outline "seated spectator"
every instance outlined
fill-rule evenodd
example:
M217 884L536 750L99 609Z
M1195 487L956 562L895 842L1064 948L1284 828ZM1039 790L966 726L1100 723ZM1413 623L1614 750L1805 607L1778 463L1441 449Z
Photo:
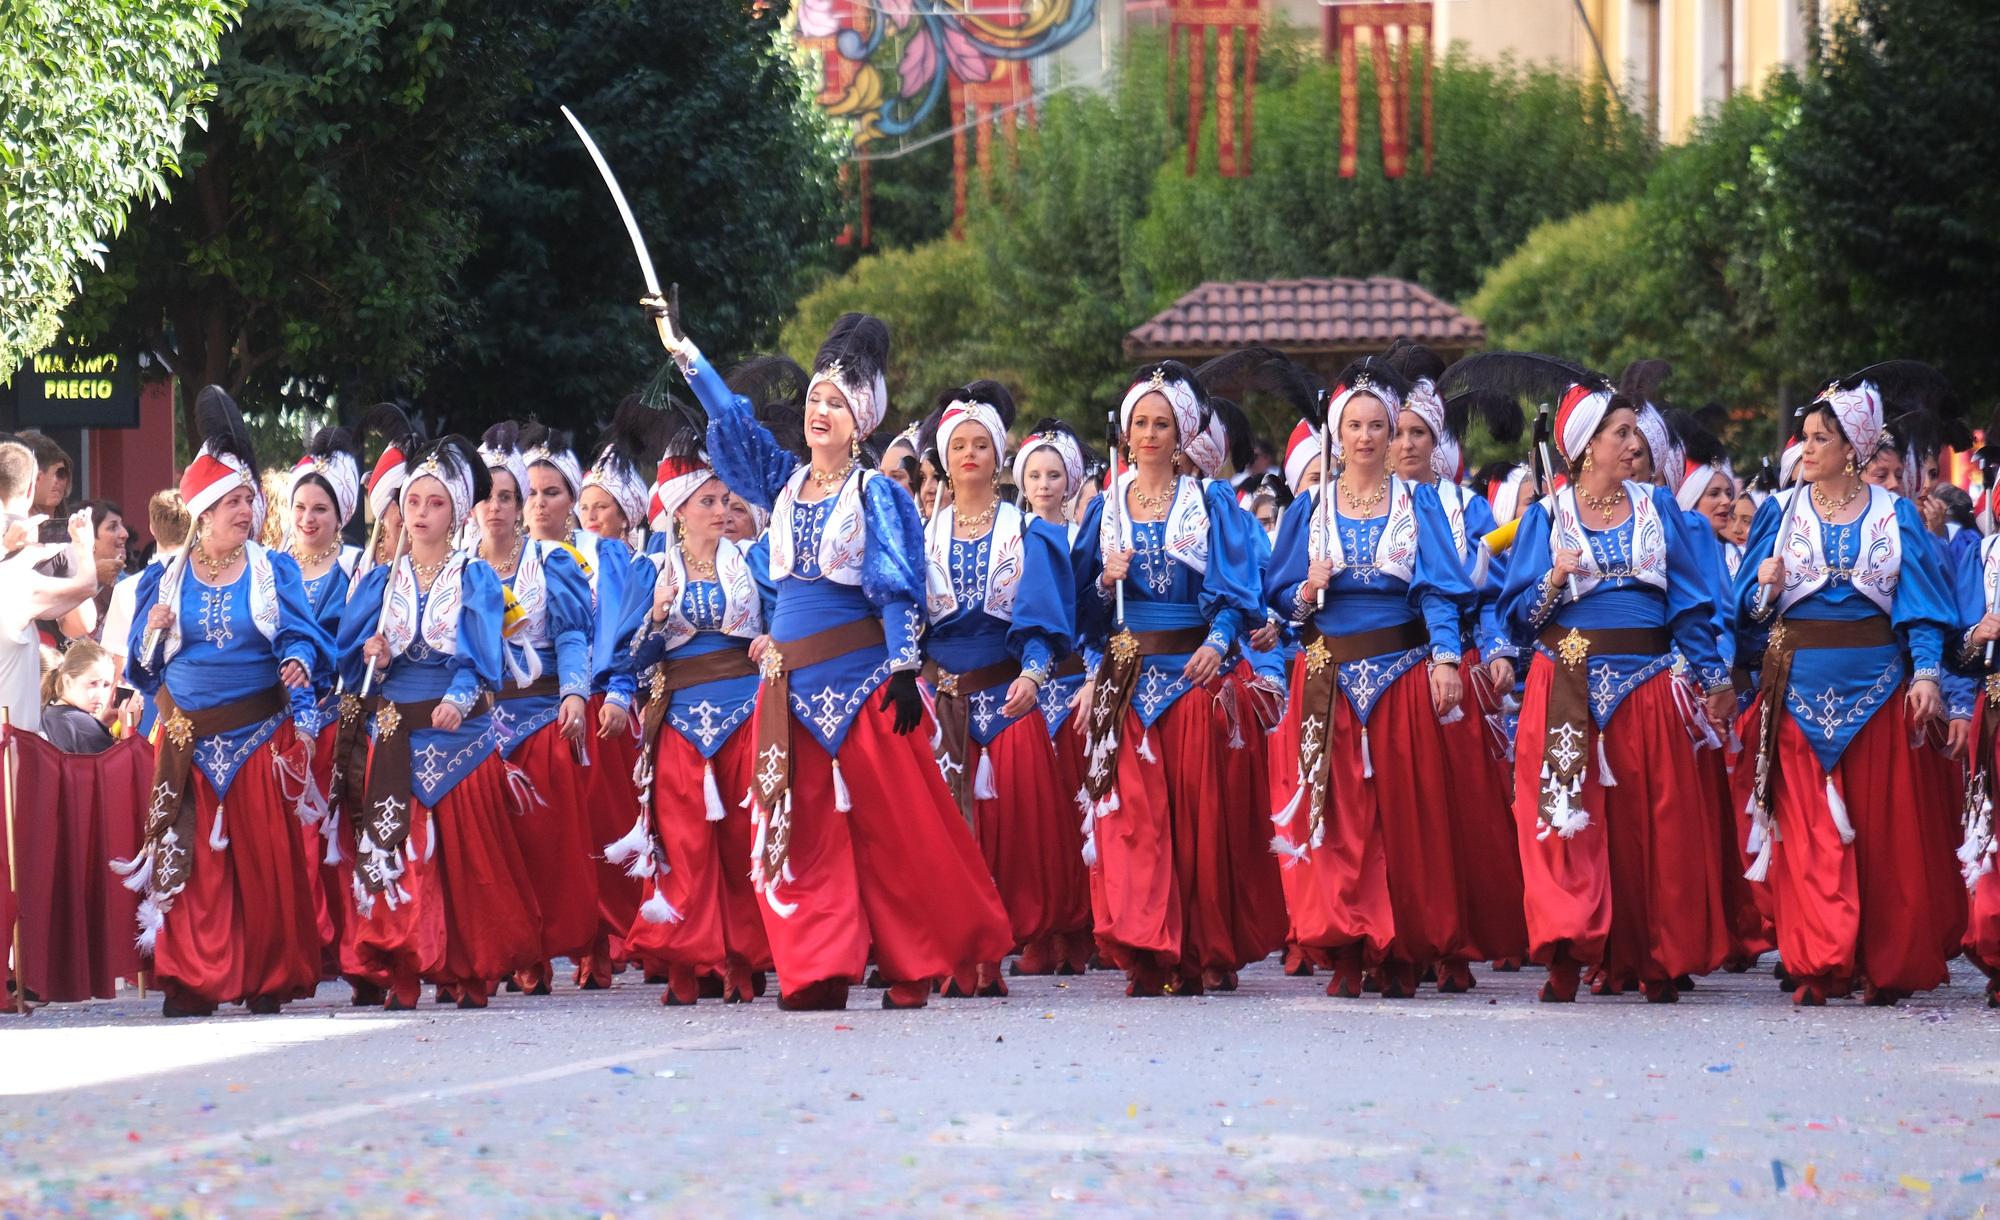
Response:
M42 734L57 748L72 754L97 754L109 748L116 741L108 725L117 722L120 710L115 706L116 680L111 656L99 645L89 640L76 641L44 675L42 683Z

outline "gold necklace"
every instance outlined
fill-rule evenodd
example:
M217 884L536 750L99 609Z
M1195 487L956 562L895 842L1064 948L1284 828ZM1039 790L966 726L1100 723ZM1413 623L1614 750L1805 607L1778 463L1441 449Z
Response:
M1172 483L1167 489L1156 495L1145 492L1135 482L1131 487L1131 495L1136 504L1150 516L1164 517L1174 497L1175 487Z
M221 573L234 565L245 553L245 544L239 544L231 553L219 560L211 559L206 550L198 545L195 549L195 557L206 573L211 583L219 578Z
M993 520L999 502L996 500L982 513L974 515L955 511L955 527L968 530L977 530L985 527Z
M716 565L712 557L707 561L699 560L687 553L684 546L682 552L685 564L690 574L696 578L713 578L716 573Z
M1391 476L1386 473L1381 484L1370 496L1363 497L1351 490L1344 479L1340 481L1340 491L1353 509L1356 515L1363 516L1370 515L1373 509L1382 503L1391 485Z
M1590 494L1579 484L1577 488L1578 497L1587 506L1607 517L1626 500L1626 492L1622 483L1611 494L1600 498Z
M415 560L413 555L410 559L414 575L420 588L428 589L442 569L449 561L451 557L449 553L434 564L425 564Z
M1823 517L1841 511L1859 495L1863 484L1857 480L1850 487L1847 493L1836 502L1821 492L1819 483L1815 482L1812 486L1812 495L1813 503Z
M525 539L520 539L511 553L511 557L504 565L489 559L489 565L493 567L497 575L503 578L513 575L517 569L525 547Z
M817 488L823 492L833 489L844 483L853 469L855 463L850 459L838 472L824 473L814 468L809 468L810 477Z
M314 567L326 561L338 553L343 543L336 537L335 541L327 547L315 552L302 551L296 542L289 548L290 554L297 560L301 567Z

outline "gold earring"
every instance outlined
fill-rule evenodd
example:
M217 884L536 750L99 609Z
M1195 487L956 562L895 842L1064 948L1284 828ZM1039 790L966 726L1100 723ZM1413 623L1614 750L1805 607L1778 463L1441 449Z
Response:
M1845 464L1844 470L1847 475L1851 477L1858 475L1858 470L1853 452L1850 454Z
M850 434L850 460L854 462L858 462L861 450L861 442L860 442L858 431Z
M1580 465L1580 471L1587 471L1591 469L1593 464L1593 456L1590 450L1586 450Z

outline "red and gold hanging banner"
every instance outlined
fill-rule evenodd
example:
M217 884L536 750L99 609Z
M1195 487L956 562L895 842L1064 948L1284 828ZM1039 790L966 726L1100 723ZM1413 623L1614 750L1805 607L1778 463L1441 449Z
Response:
M968 187L967 129L973 131L973 163L983 179L992 172L992 136L996 128L1006 146L1011 167L1017 147L1019 124L1034 122L1032 69L1025 60L995 60L990 78L984 81L953 81L950 86L949 113L953 126L953 236L962 238Z
M1339 175L1354 178L1358 167L1360 55L1358 46L1365 31L1371 49L1385 177L1400 178L1406 174L1409 152L1409 87L1412 57L1420 40L1423 46L1421 121L1425 175L1431 173L1433 158L1432 87L1433 77L1432 3L1348 3L1327 9L1327 53L1338 55L1341 116ZM1392 44L1390 30L1399 34Z
M1186 174L1194 176L1206 106L1208 31L1217 30L1216 92L1218 169L1223 177L1241 177L1250 174L1254 99L1259 36L1263 21L1262 0L1171 0L1167 72L1168 93L1181 46L1187 46L1188 98ZM1237 81L1237 32L1241 30L1243 63L1240 103Z

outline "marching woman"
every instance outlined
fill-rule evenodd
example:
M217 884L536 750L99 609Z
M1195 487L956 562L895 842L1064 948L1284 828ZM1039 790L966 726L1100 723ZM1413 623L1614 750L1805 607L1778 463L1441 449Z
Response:
M1517 734L1514 800L1531 956L1549 968L1543 1001L1572 1002L1583 966L1600 967L1607 979L1636 979L1651 1003L1678 999L1677 976L1709 972L1729 953L1715 824L1689 738L1693 698L1675 668L1676 647L1705 696L1711 720L1722 724L1734 697L1715 645L1710 575L1701 565L1677 504L1666 490L1632 480L1642 443L1635 408L1597 374L1543 356L1495 352L1461 361L1439 383L1448 394L1470 387L1558 401L1553 426L1557 455L1573 473L1573 483L1523 511L1498 609L1518 645L1534 643Z
M1216 735L1208 687L1239 637L1262 622L1250 521L1227 488L1178 473L1182 450L1208 426L1207 393L1184 364L1168 361L1142 367L1120 403L1119 423L1127 459L1108 492L1084 512L1073 553L1080 634L1103 658L1085 703L1086 841L1096 935L1102 955L1128 974L1128 995L1200 994L1208 972L1234 973L1248 963L1237 954L1235 892L1231 877L1213 871L1223 855L1206 834L1220 833L1224 742Z
M194 524L194 539L181 559L142 574L128 647L130 679L159 710L154 787L141 850L133 860L114 863L128 887L146 895L139 908L141 951L151 951L168 1017L208 1015L220 1004L240 1001L261 1014L313 993L320 975L321 935L314 902L317 855L292 819L309 814L315 679L332 667L330 645L307 602L295 559L248 540L262 514L254 456L237 407L219 387L210 386L196 400L203 445L182 476L180 490Z
M582 557L564 541L567 513L542 512L533 538L525 522L523 493L531 489L533 476L519 449L520 427L511 421L489 427L478 450L489 477L489 493L475 508L479 537L477 555L512 594L520 619L503 644L506 671L490 715L503 758L523 775L532 794L525 812L510 823L530 870L540 916L541 960L514 973L510 987L536 996L550 993L553 957L566 957L581 963L599 935L597 847L585 784L589 772L578 765L592 683L591 646L596 626L588 570Z
M1425 966L1464 960L1475 949L1464 920L1443 720L1461 703L1461 620L1477 606L1436 489L1396 478L1389 468L1391 441L1412 386L1387 362L1371 356L1344 369L1328 404L1329 455L1340 458L1339 475L1295 501L1280 529L1264 588L1267 603L1298 627L1303 648L1294 671L1292 698L1273 753L1299 761L1281 791L1272 848L1283 856L1292 938L1333 969L1328 995L1359 997L1364 967L1379 968L1383 998L1410 998Z
M1057 661L1038 693L1043 720L1050 736L1057 790L1068 797L1069 808L1047 866L1059 874L1066 869L1074 895L1073 921L1045 939L1027 942L1010 968L1014 975L1082 975L1094 953L1088 875L1082 856L1081 813L1088 803L1084 788L1082 720L1072 717L1088 674L1083 651L1072 648ZM1028 511L1042 525L1062 533L1066 554L1077 532L1068 508L1086 480L1086 461L1083 443L1066 423L1050 417L1039 422L1022 443L1013 461L1013 478ZM1074 590L1071 584L1070 635L1075 640Z
M498 982L541 958L541 921L531 874L509 823L519 810L490 724L491 694L503 680L504 593L487 563L452 547L475 505L491 491L486 467L470 440L450 436L410 450L401 510L408 541L395 563L370 570L360 581L342 622L340 655L347 686L358 692L371 741L360 786L365 795L344 812L354 839L353 933L343 956L386 991L386 1008L414 1007L421 979L433 982L462 1008L481 1008Z
M1757 754L1751 806L1759 831L1757 871L1770 870L1779 953L1799 1005L1818 1005L1860 983L1870 1004L1887 1004L1947 981L1940 908L1931 895L1934 809L1910 808L1910 793L1920 792L1911 736L1943 715L1940 681L1947 637L1959 638L1955 595L1914 503L1860 480L1858 468L1882 443L1885 399L1901 409L1922 410L1939 379L1925 366L1897 360L1831 383L1803 413L1802 487L1773 495L1758 511L1734 590L1741 622L1768 632L1755 717Z
M650 490L648 479L660 457L668 421L666 413L645 406L635 394L621 403L582 482L576 507L583 526L576 540L588 544L596 581L597 624L592 656L595 679L588 712L596 731L586 783L594 841L606 847L626 833L641 806L634 775L641 753L633 676L619 659L647 615L657 568L645 552L644 534ZM604 934L590 955L587 974L580 963L579 980L586 989L609 985L609 971L621 968L628 956L624 941L643 900L644 880L606 855L599 867L598 896Z
M755 776L749 795L756 821L751 876L765 903L764 924L782 986L781 1008L839 1009L872 955L886 982L885 1008L922 1007L937 980L969 975L1013 946L1008 920L978 847L937 767L918 680L926 595L924 536L909 497L893 480L859 466L861 443L887 412L888 329L876 318L852 313L838 319L814 362L804 405L806 463L783 449L720 378L663 307L653 308L662 338L709 414L708 448L715 469L734 493L770 511L769 578L777 589L767 645L761 649Z
M290 472L287 490L289 509L287 551L298 564L305 598L328 642L336 640L353 570L362 555L360 549L343 544L341 535L356 510L360 496L359 453L345 428L320 428ZM338 947L348 902L339 867L337 818L321 816L317 825L302 826L306 848L320 862L314 873L318 886L316 899L327 978L338 973ZM340 694L330 665L315 678L316 700L312 716L298 727L314 735L313 774L315 789L324 795L330 791Z
M938 762L957 805L980 844L1010 920L1015 946L1045 945L1088 924L1088 891L1076 837L1075 789L1063 790L1038 695L1056 665L1072 649L1073 601L1067 528L1048 524L999 499L999 481L1016 404L999 382L978 381L940 394L933 440L952 488L952 499L932 516L926 528L928 640L925 675L934 693ZM977 963L977 979L953 979L945 991L1006 995L997 960Z
M1463 437L1476 409L1495 440L1511 447L1520 437L1523 416L1514 401L1487 395L1462 393L1447 404L1437 393L1436 380L1446 368L1444 360L1422 345L1399 343L1385 357L1413 383L1393 437L1392 459L1397 478L1435 488L1457 554L1474 594L1474 608L1461 620L1464 713L1442 725L1447 781L1457 804L1451 844L1465 903L1466 955L1438 963L1438 990L1454 994L1474 986L1468 960L1486 960L1514 966L1527 955L1527 935L1523 911L1523 888L1511 811L1511 780L1506 735L1491 727L1500 722L1502 695L1513 692L1518 652L1496 618L1500 567L1481 540L1497 526L1488 500L1464 487Z
M606 855L614 864L637 860L651 892L624 938L635 956L665 968L668 984L661 1003L678 1006L696 1003L703 974L721 974L724 1003L749 1003L761 990L761 972L771 969L771 950L747 866L753 841L750 813L735 794L751 791L756 735L750 728L758 687L757 667L749 655L750 642L763 632L766 618L751 543L728 540L729 494L702 454L703 432L690 427L676 434L659 466L651 519L668 523L649 617L620 662L649 689L643 717L639 828Z
M1959 621L1972 624L1955 643L1961 670L1984 677L1983 689L1973 701L1970 772L1962 810L1962 838L1956 855L1968 896L1968 919L1961 946L1965 955L1985 976L1988 1007L2000 1008L2000 870L2000 839L1995 832L1995 776L2000 774L2000 673L1995 673L1994 657L2000 648L2000 535L1989 535L1980 542L1972 560L1960 566L1955 573ZM1980 455L1986 470L2000 469L1990 449ZM2000 420L1988 426L1986 436L2000 438Z

